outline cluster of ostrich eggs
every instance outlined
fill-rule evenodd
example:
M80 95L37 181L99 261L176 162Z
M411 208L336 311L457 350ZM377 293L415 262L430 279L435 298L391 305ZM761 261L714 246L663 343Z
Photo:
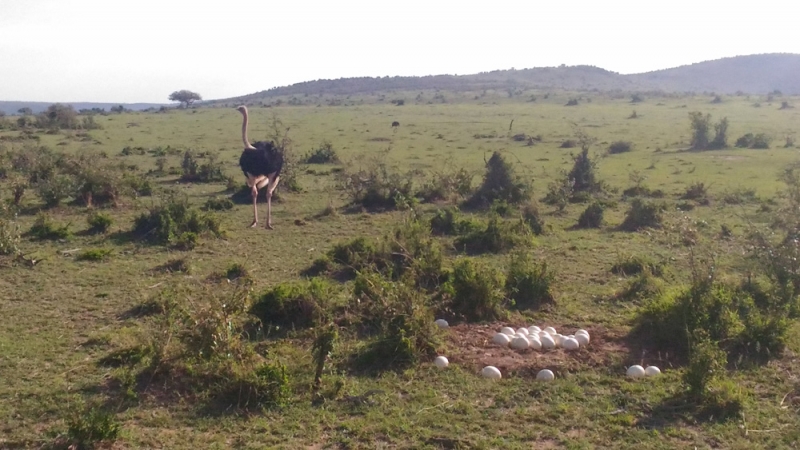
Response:
M645 368L640 365L633 365L628 368L626 373L628 377L633 378L639 378L647 376L656 376L662 373L659 368L655 366L649 366Z
M549 326L543 329L534 325L527 328L523 327L516 329L506 326L493 336L492 343L502 347L509 347L515 350L524 350L530 348L536 350L562 348L568 351L573 351L588 345L591 339L589 333L585 330L581 329L570 335L563 335L557 332L555 328Z

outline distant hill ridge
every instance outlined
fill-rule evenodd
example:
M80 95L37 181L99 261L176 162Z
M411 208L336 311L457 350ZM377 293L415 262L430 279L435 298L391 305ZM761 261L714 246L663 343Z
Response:
M334 80L325 79L303 82L233 98L214 100L208 103L248 102L282 96L317 95L352 95L393 91L405 91L437 89L455 91L473 91L487 89L513 90L520 89L559 89L579 91L597 90L602 91L661 91L673 93L697 92L765 94L776 90L788 95L800 95L800 54L774 53L730 57L644 73L624 75L597 67L584 65L534 68L515 70L499 70L469 75L447 75L343 78Z
M30 108L35 115L46 110L51 104L58 103L72 105L75 110L99 108L108 111L113 107L121 105L128 110L140 111L151 108L157 108L161 106L170 106L167 104L145 103L111 103L89 102L37 102L15 101L0 101L0 110L9 115L16 114L22 108Z

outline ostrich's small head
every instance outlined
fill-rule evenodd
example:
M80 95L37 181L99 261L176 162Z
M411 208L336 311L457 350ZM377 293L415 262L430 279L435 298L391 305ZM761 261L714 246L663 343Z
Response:
M243 105L236 107L236 110L243 114L247 113L245 112L247 111L245 106Z

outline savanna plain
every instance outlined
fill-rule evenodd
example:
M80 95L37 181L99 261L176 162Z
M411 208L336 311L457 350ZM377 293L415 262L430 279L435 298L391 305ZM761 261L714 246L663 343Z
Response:
M287 164L272 206L273 230L265 230L266 202L259 198L259 227L250 229L252 206L237 159L242 151L241 117L233 104L158 111L76 115L53 108L51 116L0 119L0 448L384 448L796 448L800 439L800 325L800 245L800 176L797 140L800 99L784 96L647 95L529 91L510 97L504 92L423 92L343 97L309 97L250 104L250 141L272 139L286 150ZM517 350L492 343L501 327L552 326L565 336L586 329L592 341L576 350ZM660 367L660 376L630 379L625 370L635 364ZM488 364L501 370L500 380L480 376ZM554 381L536 380L541 369L552 370ZM432 363L437 354L449 358L443 370Z

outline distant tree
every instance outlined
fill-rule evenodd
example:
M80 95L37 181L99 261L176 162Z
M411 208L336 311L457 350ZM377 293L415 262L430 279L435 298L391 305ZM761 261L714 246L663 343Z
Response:
M32 109L28 107L22 107L24 108L20 108L17 112L22 115L32 115L33 113Z
M37 126L44 128L67 129L75 129L79 125L77 112L72 105L66 105L57 103L51 105L43 112L37 116Z
M710 114L704 115L701 113L696 111L689 113L691 123L692 135L691 148L697 150L702 150L708 148L709 139L708 135L709 131L711 118Z
M5 116L6 115L5 111L0 110L0 118Z
M728 147L727 138L728 120L725 116L721 121L714 125L715 134L714 138L709 145L709 149L723 149Z
M181 91L176 91L169 95L169 101L176 101L180 102L184 108L188 107L195 101L203 100L200 94L187 90L179 90Z
M116 113L120 114L124 112L125 110L124 106L122 105L118 105L110 108L110 110L112 113Z

